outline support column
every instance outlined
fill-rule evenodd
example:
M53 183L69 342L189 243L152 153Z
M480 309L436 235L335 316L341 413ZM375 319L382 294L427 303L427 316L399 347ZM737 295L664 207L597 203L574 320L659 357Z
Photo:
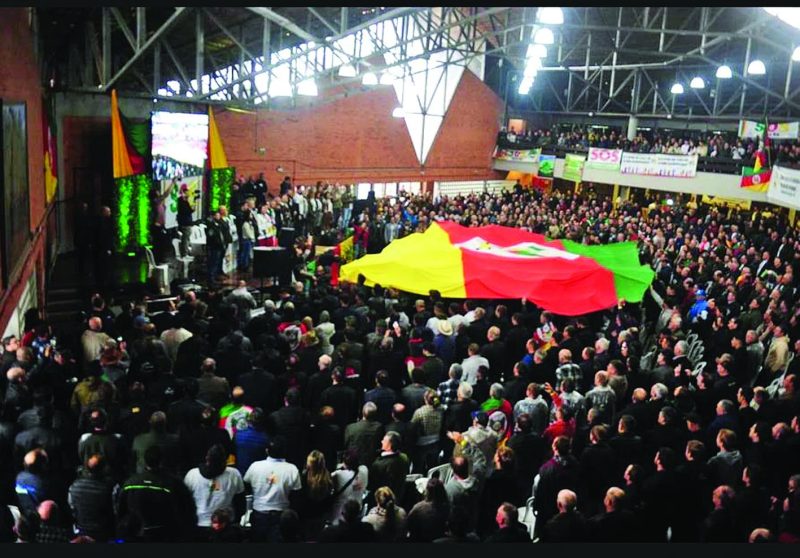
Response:
M638 121L638 117L633 115L629 115L628 125L627 132L627 139L632 140L636 137L637 131Z
M614 211L616 212L618 204L618 200L617 202L619 196L620 188L619 184L614 184L613 186L612 197L612 206Z
M795 225L796 217L796 211L794 208L790 208L788 212L788 217L789 223L792 227L793 226Z
M195 29L196 34L195 57L195 78L197 82L197 94L202 94L206 92L203 89L202 78L204 71L204 28L202 16L202 11L198 11L196 14Z

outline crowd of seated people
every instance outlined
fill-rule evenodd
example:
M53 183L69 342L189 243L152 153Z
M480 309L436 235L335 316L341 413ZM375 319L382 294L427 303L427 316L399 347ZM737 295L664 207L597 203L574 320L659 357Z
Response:
M435 290L422 296L359 283L331 286L330 267L319 264L314 278L279 290L258 304L245 288L185 293L170 311L155 313L138 299L114 309L100 295L92 297L80 343L69 348L37 312L29 313L23 336L3 338L0 439L0 541L19 542L531 542L531 532L519 519L531 496L536 519L532 538L544 542L797 542L800 538L800 393L798 389L800 334L798 281L800 242L783 215L764 210L726 216L712 207L680 205L647 208L647 200L628 201L613 209L610 201L593 197L517 191L431 200L430 196L404 196L393 203L381 199L354 218L357 223L398 223L411 232L443 218L473 226L496 223L587 243L638 242L641 261L653 267L657 277L642 303L624 302L596 314L569 318L554 315L523 300L445 300Z
M722 134L713 134L688 131L682 134L647 131L639 131L635 137L629 140L624 130L611 128L606 129L576 128L566 131L539 129L529 129L523 133L518 134L513 129L501 131L498 135L498 143L501 147L532 148L536 147L549 148L559 147L576 150L587 150L591 147L618 149L628 152L680 154L687 155L696 154L701 157L738 160L751 164L759 147L759 138L738 138L734 133ZM793 165L800 161L800 140L783 140L770 140L768 148L770 161Z

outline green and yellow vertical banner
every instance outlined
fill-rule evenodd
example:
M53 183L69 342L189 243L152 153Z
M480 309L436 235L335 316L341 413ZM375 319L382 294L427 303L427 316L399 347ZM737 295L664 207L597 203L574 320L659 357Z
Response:
M577 183L581 182L583 169L585 161L585 155L571 154L566 154L564 170L562 178L565 180L571 181Z
M208 106L209 122L208 156L209 172L209 211L214 212L221 206L228 206L235 177L235 169L229 166L214 116L212 108Z
M52 104L49 99L43 99L42 106L42 116L43 140L45 192L46 196L45 198L48 205L53 202L57 189L58 182L57 163L57 140L56 131L54 125L55 120L52 115Z
M146 125L135 124L125 118L120 111L116 91L112 90L111 100L112 146L113 172L115 184L115 244L119 252L151 246L150 223L152 178L146 164L146 152L148 143Z

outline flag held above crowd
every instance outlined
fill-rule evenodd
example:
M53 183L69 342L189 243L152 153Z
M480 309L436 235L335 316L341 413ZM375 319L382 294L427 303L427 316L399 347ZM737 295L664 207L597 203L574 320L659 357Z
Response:
M355 282L363 275L368 286L379 284L418 294L426 294L431 290L437 290L446 298L517 299L524 298L547 310L563 315L580 315L609 308L621 300L640 302L655 273L648 267L640 264L635 243L630 242L599 246L585 246L568 241L550 241L541 235L498 225L470 228L450 222L433 223L425 233L416 233L395 241L378 254L369 255L341 267L341 280Z

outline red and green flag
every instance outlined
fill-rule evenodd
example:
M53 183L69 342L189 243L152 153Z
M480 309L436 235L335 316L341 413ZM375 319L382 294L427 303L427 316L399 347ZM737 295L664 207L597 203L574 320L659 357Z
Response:
M771 169L763 167L768 167L764 151L760 150L755 153L755 161L753 167L743 167L742 172L741 187L760 192L767 192L769 188L769 184L771 177Z
M526 299L545 309L561 315L580 315L612 307L620 300L640 302L655 274L649 266L639 264L637 245L632 242L595 246L587 246L568 241L550 241L541 235L499 225L471 228L449 222L433 223L424 233L416 233L390 243L380 254L368 255L342 266L340 279L355 283L362 274L368 286L379 284L415 294L426 294L431 290L438 290L444 298Z

